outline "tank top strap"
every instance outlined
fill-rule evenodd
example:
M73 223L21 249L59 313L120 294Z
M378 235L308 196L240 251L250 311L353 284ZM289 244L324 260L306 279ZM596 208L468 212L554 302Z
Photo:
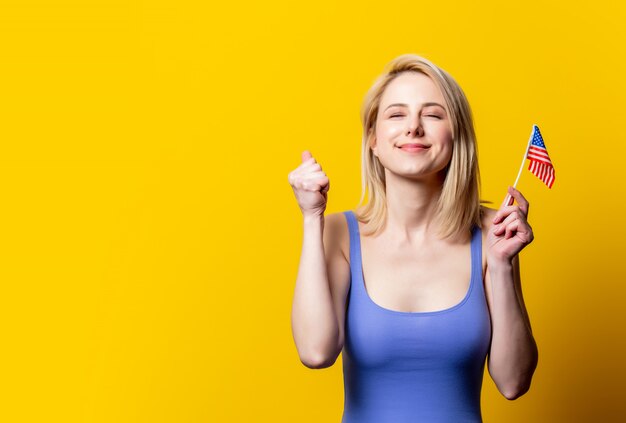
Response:
M350 240L350 265L353 270L358 269L357 265L360 265L360 240L359 235L358 222L352 210L344 211L348 224Z
M483 268L482 267L482 231L480 227L476 225L472 228L471 245L470 243L471 255L471 265L472 273L471 277L472 281L482 282L477 284L482 289ZM351 209L343 212L346 217L349 229L350 245L350 266L352 271L357 271L361 266L360 238L358 224L355 214ZM357 276L360 273L356 272Z
M476 225L472 229L471 249L472 265L472 279L481 283L477 284L482 288L482 278L483 274L482 261L482 231L480 227Z

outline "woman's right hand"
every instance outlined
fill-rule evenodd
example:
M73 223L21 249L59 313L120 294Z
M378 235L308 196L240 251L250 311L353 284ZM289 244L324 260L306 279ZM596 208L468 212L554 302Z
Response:
M327 202L327 193L329 189L329 179L307 149L302 154L302 163L288 175L288 179L293 189L300 208L304 216L323 216Z

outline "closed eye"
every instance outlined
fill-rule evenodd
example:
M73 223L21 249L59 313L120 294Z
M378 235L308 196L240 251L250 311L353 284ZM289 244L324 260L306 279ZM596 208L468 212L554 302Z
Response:
M439 119L441 119L441 117L437 115L424 115L427 117L433 117ZM396 117L400 117L404 115L399 114L395 114L390 116L391 118Z

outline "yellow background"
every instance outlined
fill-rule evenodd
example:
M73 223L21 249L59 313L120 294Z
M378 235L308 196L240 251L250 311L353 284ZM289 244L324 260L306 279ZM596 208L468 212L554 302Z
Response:
M451 73L464 88L475 115L484 198L499 204L515 179L533 122L540 127L558 175L551 191L525 169L518 186L531 203L529 219L537 238L521 255L524 294L541 356L530 393L513 402L505 400L486 373L482 399L485 422L622 422L626 373L624 246L624 159L626 148L624 129L626 9L622 2L414 2L239 2L102 0L76 1L5 0L0 5L0 184L1 188L0 315L0 422L340 422L343 401L341 357L331 369L309 370L300 363L291 334L290 312L302 238L301 215L286 177L309 148L332 180L327 213L355 208L360 195L360 106L364 93L389 60L404 52L423 55Z

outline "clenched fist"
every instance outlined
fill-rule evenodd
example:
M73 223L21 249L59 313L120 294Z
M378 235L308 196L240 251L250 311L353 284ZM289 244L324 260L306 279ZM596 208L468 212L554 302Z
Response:
M320 165L312 156L309 151L305 150L302 154L302 163L288 175L288 180L292 187L299 206L304 216L323 216L327 202L327 193L329 190L329 179L322 170Z

